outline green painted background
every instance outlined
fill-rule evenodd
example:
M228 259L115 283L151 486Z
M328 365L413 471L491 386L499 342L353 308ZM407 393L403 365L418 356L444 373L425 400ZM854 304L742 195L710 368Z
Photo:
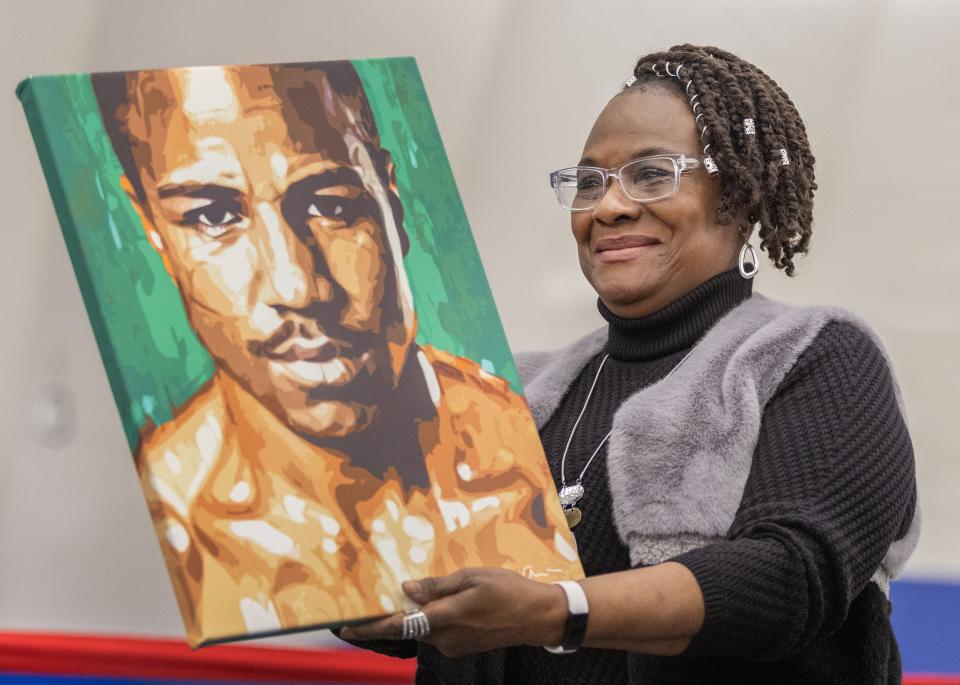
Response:
M145 420L163 424L210 377L214 364L189 327L178 292L146 238L140 222L118 182L122 171L104 131L88 74L35 77L20 84L17 92L23 104L129 443L133 449ZM519 381L415 61L411 58L354 61L377 120L383 146L392 153L411 247L405 261L419 321L417 340L475 360L520 390Z

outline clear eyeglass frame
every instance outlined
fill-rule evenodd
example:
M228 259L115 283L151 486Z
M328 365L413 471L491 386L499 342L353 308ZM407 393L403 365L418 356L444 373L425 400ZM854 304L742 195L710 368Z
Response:
M689 170L702 167L703 163L699 159L683 154L678 153L655 155L634 159L616 167L606 168L587 166L568 167L550 173L550 182L559 203L564 209L574 212L594 210L601 203L607 191L610 177L616 178L625 197L639 203L647 203L665 199L679 192L680 180L683 173ZM622 175L624 169L642 162L651 163L670 160L674 172L672 185L662 186L661 191L651 196L647 195L641 196L637 192L631 193ZM571 187L564 187L562 181L564 177L578 179L578 172L592 172L602 175L602 190L594 200L582 200L574 202L579 194L577 187L572 199L565 198L565 191L570 191Z

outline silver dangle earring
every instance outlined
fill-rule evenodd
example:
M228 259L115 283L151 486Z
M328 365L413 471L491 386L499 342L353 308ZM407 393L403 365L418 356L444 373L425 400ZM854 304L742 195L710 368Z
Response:
M745 240L744 244L740 250L738 264L740 274L744 279L749 280L753 278L757 273L759 269L759 258L757 252L749 242ZM748 253L751 260L747 261Z

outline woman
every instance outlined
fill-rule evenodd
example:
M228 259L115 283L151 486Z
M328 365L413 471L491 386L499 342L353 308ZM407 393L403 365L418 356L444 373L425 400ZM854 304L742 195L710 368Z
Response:
M890 366L875 335L854 315L832 308L794 308L752 295L750 279L759 265L749 241L753 230L775 266L793 274L793 257L809 249L815 165L802 122L788 96L758 68L718 48L682 45L640 59L622 92L606 105L587 138L580 164L550 176L561 204L569 211L583 274L599 294L599 309L609 325L558 352L520 356L521 374L588 576L574 588L537 583L500 569L473 569L404 586L424 614L395 616L342 631L344 638L394 654L419 657L418 683L842 683L900 682L899 656L888 618L887 584L913 550L917 533L913 454ZM540 647L560 645L578 651L558 657ZM419 634L421 641L382 642Z

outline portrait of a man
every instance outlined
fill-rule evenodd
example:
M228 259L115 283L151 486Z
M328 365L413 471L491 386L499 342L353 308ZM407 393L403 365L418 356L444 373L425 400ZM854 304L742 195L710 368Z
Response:
M313 64L191 68L92 75L104 127L124 172L123 186L150 242L179 292L190 326L215 363L214 376L165 423L145 426L136 453L138 471L192 643L314 625L335 624L405 609L400 582L474 566L508 567L544 581L577 576L580 570L526 402L507 382L468 359L416 342L417 318L404 261L408 243L391 154L383 148L363 85L350 61Z

